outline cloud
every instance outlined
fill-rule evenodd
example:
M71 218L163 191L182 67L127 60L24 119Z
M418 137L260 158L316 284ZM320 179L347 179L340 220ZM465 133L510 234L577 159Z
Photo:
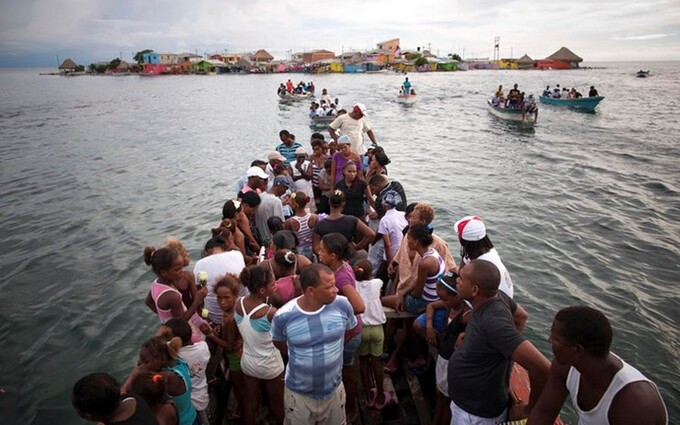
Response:
M121 51L128 61L136 51L149 48L159 51L196 51L200 53L219 51L249 51L264 47L280 59L288 52L324 48L335 51L373 48L378 40L400 37L404 48L431 45L434 53L465 52L467 56L493 56L493 37L501 36L501 57L520 56L525 53L535 58L545 57L565 45L588 61L620 56L621 51L634 58L680 59L678 44L680 5L676 0L650 0L644 3L634 3L627 0L575 0L559 3L534 0L513 0L500 3L494 0L421 0L416 4L402 0L344 0L340 2L321 2L317 0L203 0L196 2L188 0L119 0L115 2L104 0L3 0L0 6L0 66L4 65L2 58L45 55L50 64L55 54L65 55L75 52L86 57L73 58L81 62L111 59Z
M661 34L651 34L631 36L616 36L611 39L616 40L624 41L633 40L638 40L642 41L649 40L655 40L664 38L669 37L676 34Z

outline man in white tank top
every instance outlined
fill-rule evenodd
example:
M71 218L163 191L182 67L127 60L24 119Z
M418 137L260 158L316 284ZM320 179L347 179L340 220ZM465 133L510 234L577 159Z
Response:
M529 416L527 425L553 424L568 394L579 417L578 425L630 425L634 424L663 425L668 423L667 411L656 385L637 370L609 351L612 339L612 331L609 321L601 312L587 306L573 306L559 311L554 319L549 340L554 356L548 381L538 401Z

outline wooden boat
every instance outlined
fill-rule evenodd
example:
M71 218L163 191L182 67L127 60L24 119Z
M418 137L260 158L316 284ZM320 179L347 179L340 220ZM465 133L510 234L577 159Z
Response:
M649 70L645 71L643 70L641 70L637 72L636 75L638 78L645 78L649 76L650 72Z
M320 127L326 127L338 117L336 116L313 116L315 117L310 117L311 121L311 126Z
M288 101L299 101L306 100L312 97L313 95L312 93L298 94L293 94L289 93L285 92L287 93L278 94L278 95L281 100Z
M532 125L535 123L536 115L533 113L526 113L523 120L522 110L513 108L505 108L497 107L493 106L491 99L487 100L487 105L490 112L494 115L502 119L518 122L523 124Z
M576 99L564 99L540 96L539 98L542 103L555 106L561 106L568 107L572 109L592 112L604 98L604 96L587 97L583 97Z
M397 98L398 103L410 104L415 102L418 95L414 94L399 94Z

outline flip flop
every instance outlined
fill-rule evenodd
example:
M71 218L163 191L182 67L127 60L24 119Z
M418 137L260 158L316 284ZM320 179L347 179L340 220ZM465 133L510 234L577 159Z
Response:
M377 390L376 388L372 388L368 391L370 392L372 396L370 397L371 398L367 397L365 403L367 407L374 407L375 405L377 394Z
M398 365L396 360L394 361L390 360L384 367L384 372L392 374L390 373L392 373L396 372Z
M381 404L376 403L375 407L379 410L381 410L389 404L395 401L390 392L384 390L384 402Z

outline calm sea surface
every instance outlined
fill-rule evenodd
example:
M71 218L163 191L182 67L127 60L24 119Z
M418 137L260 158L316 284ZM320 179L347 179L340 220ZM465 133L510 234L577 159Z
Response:
M516 284L516 299L529 311L528 337L551 358L547 337L554 313L566 305L587 304L605 311L615 329L613 350L658 383L673 419L680 417L680 265L680 98L680 63L596 64L607 69L568 71L480 71L409 75L420 98L409 108L394 102L403 75L288 75L68 78L38 75L38 70L0 70L0 342L0 410L3 423L53 424L78 422L69 403L70 388L81 375L104 370L123 380L136 359L139 346L159 324L142 302L154 276L141 260L144 245L159 245L171 234L183 240L195 262L212 226L220 219L223 200L234 195L234 183L252 161L277 146L279 129L290 129L307 147L310 134L305 104L281 105L274 94L280 81L313 78L319 90L325 87L347 107L359 100L367 105L369 123L391 159L390 176L403 184L411 201L427 201L436 207L435 229L457 250L452 224L465 214L481 215ZM524 129L499 120L485 110L485 100L499 83L508 88L516 81L524 91L539 94L546 85L576 86L584 95L592 84L606 97L594 115L543 106L535 129ZM640 68L653 70L649 79L634 78Z

